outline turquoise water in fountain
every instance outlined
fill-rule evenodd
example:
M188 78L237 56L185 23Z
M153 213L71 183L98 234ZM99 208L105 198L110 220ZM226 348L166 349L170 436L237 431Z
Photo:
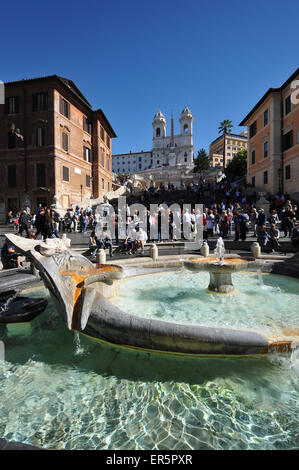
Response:
M0 337L5 343L5 361L0 362L0 436L12 440L22 441L46 448L59 449L156 449L160 450L219 449L293 449L299 447L298 427L299 415L299 355L296 349L290 354L275 354L246 358L181 358L128 350L102 344L83 335L68 331L51 303L45 312L33 321L29 328L20 329L11 325L6 333L0 331ZM290 285L290 299L294 294L292 280L287 279L286 286ZM275 277L281 290L285 278ZM269 285L270 276L263 276L265 286ZM46 295L43 290L30 295ZM149 276L142 281L151 282Z
M117 286L117 295L112 302L129 313L144 317L181 323L198 324L203 326L236 328L257 331L270 335L281 332L282 328L287 327L299 330L299 283L298 279L268 274L262 276L263 284L260 280L257 272L239 272L233 274L233 281L236 291L231 294L219 294L208 292L207 287L209 283L209 273L184 271L180 272L171 272L135 277L119 282Z

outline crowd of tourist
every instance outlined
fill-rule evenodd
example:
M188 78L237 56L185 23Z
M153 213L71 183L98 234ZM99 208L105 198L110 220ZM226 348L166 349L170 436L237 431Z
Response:
M277 194L269 200L269 213L265 213L264 209L257 209L258 203L256 194L246 195L245 187L235 184L230 184L224 181L217 183L190 183L185 189L195 204L200 204L201 200L208 197L217 202L203 204L203 211L192 209L185 209L181 201L173 211L169 208L161 207L154 212L146 209L145 217L136 210L132 213L128 203L126 209L125 222L114 208L110 215L113 219L114 234L110 233L105 226L100 233L97 228L109 213L109 206L104 206L102 211L94 211L90 206L85 209L76 206L74 210L68 210L63 217L53 208L39 206L35 213L31 214L25 209L15 213L8 211L8 223L13 224L15 232L30 238L59 238L61 232L80 232L85 233L90 230L89 243L90 253L93 259L99 250L108 248L110 256L113 257L113 246L117 245L118 250L131 255L139 250L143 253L146 242L163 242L167 240L174 241L184 239L192 240L196 235L200 226L202 226L203 241L208 241L212 238L220 236L225 239L229 238L235 241L244 241L249 237L256 238L262 249L268 248L273 251L280 251L280 237L290 237L294 249L299 249L299 225L297 221L299 215L297 206L291 202L289 195ZM146 207L146 200L166 192L170 193L177 190L172 184L162 185L158 188L148 188L139 198ZM4 246L2 258L15 259L14 264L19 263L13 252L11 247ZM125 236L119 237L119 223L125 223ZM164 234L165 220L168 227Z

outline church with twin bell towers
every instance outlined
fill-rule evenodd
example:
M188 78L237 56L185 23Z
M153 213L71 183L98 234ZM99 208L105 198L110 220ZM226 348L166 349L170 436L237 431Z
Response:
M194 165L193 128L193 116L188 106L185 106L179 117L180 131L178 135L174 135L174 124L173 113L171 116L171 130L170 135L166 135L167 124L166 119L160 109L155 115L152 123L153 129L153 146L151 151L113 155L112 162L112 168L114 173L121 174L128 174L135 178L135 180L142 181L148 186L153 184L157 186L161 183L166 184L171 183L178 187L186 180L190 179Z

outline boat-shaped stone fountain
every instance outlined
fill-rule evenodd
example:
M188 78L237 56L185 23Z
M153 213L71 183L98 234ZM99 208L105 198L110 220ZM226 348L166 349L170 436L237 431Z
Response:
M7 239L34 264L35 268L39 270L40 276L49 291L58 311L64 319L68 329L80 332L97 339L114 345L152 352L186 355L215 354L226 355L265 354L278 345L261 334L251 330L222 327L202 326L198 324L176 322L144 317L127 312L111 302L114 281L122 279L124 273L122 267L114 265L101 265L96 267L87 259L69 247L64 240L52 239L44 242L22 238L12 234L6 234ZM219 241L217 247L215 259L207 258L189 260L184 262L187 268L192 270L207 269L211 276L209 289L214 292L222 293L232 292L233 288L231 274L240 269L251 269L255 264L249 260L229 259L224 257L223 244ZM289 348L290 341L279 343L280 348Z

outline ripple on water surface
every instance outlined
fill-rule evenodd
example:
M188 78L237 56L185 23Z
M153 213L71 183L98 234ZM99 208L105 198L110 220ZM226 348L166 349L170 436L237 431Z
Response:
M21 441L47 448L64 449L217 449L285 449L298 448L299 388L298 380L299 368L298 352L294 349L293 354L251 358L177 358L121 349L97 342L81 334L79 338L65 328L51 303L45 312L32 322L31 331L25 336L2 335L6 348L6 361L0 362L0 435L8 439Z
M209 274L204 272L192 273L186 271L182 272L161 273L154 275L132 278L118 283L118 295L113 299L113 303L129 313L148 318L154 318L181 323L192 323L204 326L215 326L257 330L269 334L280 331L285 327L299 329L299 281L291 278L273 275L263 275L263 285L260 285L257 273L233 273L233 282L237 292L230 294L217 294L206 291L209 283Z

